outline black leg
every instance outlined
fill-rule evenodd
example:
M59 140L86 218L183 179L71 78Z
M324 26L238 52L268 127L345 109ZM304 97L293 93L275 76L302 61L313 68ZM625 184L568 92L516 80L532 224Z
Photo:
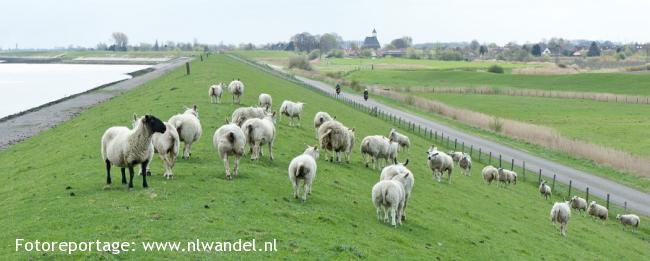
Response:
M125 172L125 168L121 168L122 182L122 184L127 184L126 176Z
M148 160L144 161L141 165L142 171L142 173L146 173L146 169L148 164ZM147 188L148 186L146 178L147 175L144 175L142 176L143 180L143 188Z
M109 160L105 160L106 165L107 177L107 181L106 181L109 186L112 182L111 183L111 178L110 174L111 164Z
M128 166L129 170L130 178L128 187L131 188L133 188L133 181L134 175L134 171L132 166Z

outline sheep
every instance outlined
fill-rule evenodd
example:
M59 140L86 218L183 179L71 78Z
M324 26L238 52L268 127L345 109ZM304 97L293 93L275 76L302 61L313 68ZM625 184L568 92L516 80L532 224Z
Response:
M151 152L148 162L151 163L154 153L158 153L160 158L163 162L165 170L163 177L169 179L173 178L173 173L172 168L174 167L178 153L180 140L176 130L170 123L163 122L167 130L163 133L154 133L152 137ZM132 124L135 129L140 119L134 112ZM150 169L150 164L147 166L146 175L151 175Z
M588 209L588 214L590 215L598 218L605 221L608 219L608 209L605 207L596 203L597 202L593 201L589 204Z
M373 135L365 137L361 142L360 147L361 154L366 167L368 167L368 156L370 156L373 163L373 169L377 169L377 165L381 165L379 161L380 159L384 159L386 162L386 166L391 156L397 156L392 154L396 154L396 150L394 153L391 149L391 143L395 144L392 149L397 150L398 144L394 142L390 142L389 138L379 135Z
M219 154L224 163L226 174L226 179L232 179L230 171L228 156L234 155L235 158L233 171L235 178L238 174L238 169L240 158L243 156L246 139L244 134L240 127L235 124L231 123L227 120L225 125L222 126L215 131L213 138L213 145L215 149Z
M431 146L427 152L428 157L428 161L427 163L429 167L433 172L434 180L436 177L438 182L441 182L441 178L444 171L447 171L449 184L451 184L451 177L453 169L453 165L454 165L452 157L448 155L441 151L438 151L435 146Z
M314 127L316 131L316 136L318 139L318 130L319 128L324 122L329 121L333 119L327 112L317 112L314 118Z
M263 93L262 92L259 96L259 102L258 106L261 107L265 108L266 111L269 112L271 111L272 105L272 98L269 94Z
M397 160L399 149L399 144L396 142L389 142L388 157L388 159L387 160L394 163L395 164L397 164Z
M448 155L452 157L453 161L457 164L462 157L464 153L462 152L454 151L450 151L449 150Z
M209 95L211 99L211 103L220 103L220 101L223 91L223 83L221 83L214 85L210 86L209 91Z
M570 205L572 209L576 209L581 213L584 211L586 211L588 206L586 200L582 198L577 196L573 196L569 201Z
M497 181L499 181L501 185L512 184L516 184L517 180L517 173L513 171L501 168L498 168L498 172Z
M404 184L410 173L401 173L389 180L382 180L373 186L371 196L372 194L372 200L376 209L377 217L380 221L382 208L384 213L384 222L389 222L389 211L392 219L391 224L395 227L402 224L401 219L404 208L405 197Z
M264 118L267 114L265 108L261 107L242 107L238 108L232 113L231 118L232 122L241 127L244 122L249 119L256 118L260 119Z
M300 126L300 113L302 112L304 105L304 103L300 102L294 102L287 100L286 100L282 102L282 103L279 110L280 114L289 117L289 126L294 126L294 118L298 118L298 126Z
M240 99L243 94L244 90L244 84L238 79L236 80L231 81L228 87L229 91L232 95L233 104L240 104Z
M560 231L562 236L566 236L566 231L567 227L571 214L571 209L568 201L564 202L556 202L553 206L550 213L550 219L553 224L560 223Z
M466 153L463 153L463 155L459 161L459 165L464 175L469 176L471 175L472 160L470 155Z
M303 193L301 198L301 202L305 202L308 194L311 195L312 184L316 176L317 166L316 161L319 157L319 153L318 146L307 146L307 147L303 154L296 157L290 162L288 170L288 177L292 184L294 199L299 197L299 185L301 178L303 181Z
M276 132L275 127L275 113L268 115L262 119L255 118L246 120L242 126L242 129L246 138L247 142L252 150L251 156L251 160L259 160L261 155L261 146L268 144L269 149L270 159L272 160L274 159L272 151L274 141Z
M406 149L407 152L410 147L410 139L406 136L397 132L394 128L392 128L389 133L389 134L388 138L393 142L397 142L400 146L402 148Z
M404 222L406 219L406 214L405 214L408 202L412 189L414 185L414 177L411 171L408 169L406 167L409 162L408 158L405 163L397 163L393 165L386 166L382 171L380 176L380 180L391 180L396 176L403 173L409 173L408 177L403 180L399 180L405 182L403 183L405 194L404 205L401 218Z
M151 141L154 133L164 133L166 128L162 121L151 115L146 115L140 118L135 128L129 129L126 127L112 127L106 130L101 139L101 150L102 158L106 165L107 181L107 188L112 184L111 179L110 170L112 165L120 167L122 175L122 184L126 184L125 168L129 168L130 180L127 187L133 188L133 180L134 174L133 169L135 165L140 164L142 173L146 173L146 171L152 151ZM143 179L143 187L147 189L148 185L146 179L146 175L142 175Z
M550 195L552 194L551 187L547 185L545 180L542 180L540 183L539 190L540 194L546 199L547 199L552 196Z
M196 104L193 108L189 108L182 114L178 114L171 117L168 121L176 130L178 134L180 141L184 141L183 159L189 159L191 155L191 148L192 144L198 141L202 134L202 130L198 112Z
M617 214L616 219L620 221L624 226L624 230L626 226L631 226L634 230L638 229L639 224L640 224L640 217L634 214L628 214L620 215L622 214Z
M485 181L490 185L493 180L497 180L498 174L498 169L495 167L491 165L487 165L489 166L485 166L482 170L482 174Z
M334 151L336 155L336 161L340 163L340 152L344 152L346 161L349 162L351 153L355 138L355 129L348 128L336 120L332 120L323 123L319 128L318 134L319 138L319 144L321 148L326 151ZM328 159L333 162L333 157L331 154Z

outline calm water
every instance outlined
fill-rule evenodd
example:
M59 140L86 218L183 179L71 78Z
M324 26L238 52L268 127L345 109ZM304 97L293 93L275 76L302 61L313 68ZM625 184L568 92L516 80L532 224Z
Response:
M0 63L0 118L26 110L64 97L82 92L110 82L132 78L127 73L150 67L146 65L100 65L78 64L6 64Z

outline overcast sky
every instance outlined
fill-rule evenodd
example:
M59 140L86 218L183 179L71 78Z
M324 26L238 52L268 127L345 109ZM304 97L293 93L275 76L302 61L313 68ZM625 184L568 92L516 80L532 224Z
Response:
M120 31L128 34L131 44L168 40L190 42L195 38L202 43L261 43L285 41L293 34L305 31L315 34L335 32L347 40L361 40L376 27L381 44L405 35L411 36L416 43L429 42L472 41L504 43L511 41L522 43L557 37L572 39L608 40L620 42L650 42L649 20L650 0L552 0L548 1L508 0L461 0L447 1L399 0L395 1L365 0L322 0L318 1L260 0L215 1L191 0L176 1L160 0L0 0L0 47L4 49L13 48L17 42L19 48L49 48L57 46L79 45L93 47L99 42L109 42L111 32Z

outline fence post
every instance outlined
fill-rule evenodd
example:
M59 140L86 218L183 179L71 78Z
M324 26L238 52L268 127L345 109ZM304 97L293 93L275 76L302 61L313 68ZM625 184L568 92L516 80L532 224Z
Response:
M473 155L473 145L470 145L470 157L474 156Z
M185 66L186 64L186 74L189 75L190 73L190 66L189 62L186 62Z
M438 136L438 132L436 130L435 132L434 139L437 143Z
M449 135L448 137L447 135L447 147L449 147L450 139Z
M553 178L552 187L552 191L555 191L555 184L556 178L556 174L554 174Z
M541 181L542 170L540 167L539 171L538 182L538 184L542 182Z
M570 199L571 195L572 183L572 180L569 181L568 198L569 197Z
M492 157L492 153L490 150L489 155L489 163L487 164L491 164Z
M514 158L512 158L511 161L511 171L515 170L514 169Z
M589 187L586 187L586 201L589 202Z
M454 143L454 151L458 150L457 149L457 138L455 138Z
M479 146L478 156L479 155L478 160L480 163L481 159L482 151L480 150L482 150Z
M525 161L522 162L523 168L522 166L523 170L523 175L522 173L523 177L523 180L525 183L526 179L526 166Z
M624 213L627 213L627 201L625 201L624 204Z
M465 152L465 144L466 143L462 142L461 151L464 152Z
M499 154L499 168L502 168L502 156L503 155Z
M606 204L606 208L609 209L610 198L610 194L608 192L607 197Z

